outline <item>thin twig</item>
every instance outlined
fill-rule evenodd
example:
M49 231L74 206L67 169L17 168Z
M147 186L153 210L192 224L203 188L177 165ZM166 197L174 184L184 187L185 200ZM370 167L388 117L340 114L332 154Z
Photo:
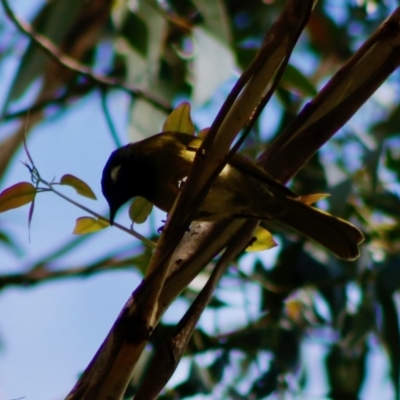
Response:
M54 184L49 183L41 178L40 182L48 186L51 191L68 202L72 204L90 214L102 221L109 222L109 219L93 211L87 207L79 203L60 192L54 188ZM117 223L114 223L113 226L115 226L121 230L131 235L140 240L147 245L152 248L156 248L156 243L155 243L132 229L127 228Z
M8 121L24 117L28 115L28 114L32 112L40 111L51 105L60 104L62 103L70 97L70 93L66 92L56 97L51 98L43 100L32 105L27 108L23 109L3 115L1 118L4 121Z
M37 45L54 60L63 67L103 86L114 87L125 91L133 96L144 98L156 107L170 113L172 110L170 105L163 100L155 96L150 92L128 84L120 82L116 79L95 73L92 69L80 63L64 53L48 38L35 31L30 25L18 18L12 10L7 0L0 0L7 14L21 32L26 35Z
M7 121L16 119L24 117L30 114L45 109L49 106L54 105L62 105L65 101L74 99L80 95L85 94L95 87L93 82L84 82L67 89L57 96L49 98L43 98L32 105L30 105L26 108L13 112L7 113L1 116L2 121Z
M79 203L65 195L53 187L58 183L53 182L49 182L42 178L37 169L34 165L33 160L28 150L25 142L24 141L25 150L30 161L31 165L24 163L30 172L32 181L37 187L39 191L50 191L54 193L68 202L79 208L92 215L98 219L109 223L109 219L95 212L89 208ZM151 248L155 248L156 244L139 233L132 229L129 229L117 223L114 223L114 226L138 239L147 245ZM37 186L40 184L46 185L46 188L41 188Z
M23 286L34 285L47 282L51 280L66 278L86 277L96 273L112 270L117 270L125 269L134 264L134 257L127 257L121 260L117 258L124 250L119 248L113 255L105 257L88 265L58 269L54 271L50 270L49 267L50 262L44 263L41 262L31 268L25 273L7 274L0 276L0 289L10 285Z

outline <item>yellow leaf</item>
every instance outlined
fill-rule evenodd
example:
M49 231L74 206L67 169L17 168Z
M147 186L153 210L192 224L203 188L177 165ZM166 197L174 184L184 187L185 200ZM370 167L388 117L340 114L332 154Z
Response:
M141 223L145 222L147 218L151 212L153 205L145 199L141 197L136 197L133 201L129 209L129 216L132 222L140 224Z
M302 318L304 307L305 309L304 304L300 301L295 299L291 299L291 300L286 301L285 306L286 311L289 317L292 319L296 321L300 321L301 316Z
M322 193L318 193L314 194L306 195L301 195L300 197L300 201L304 203L304 204L311 205L315 203L320 200L324 199L330 196L330 194Z
M91 233L93 233L103 229L109 226L109 223L104 220L101 220L90 217L81 217L76 220L75 228L74 226L73 234L81 235Z
M163 132L181 132L185 133L194 134L195 132L195 128L190 116L190 104L187 102L183 102L176 108L175 108L167 118L163 126Z
M64 174L60 181L61 186L62 185L67 185L74 188L77 192L79 194L83 196L87 197L91 199L97 200L96 196L92 190L85 182L78 178L70 174Z
M249 245L246 249L246 251L252 251L250 252L259 251L270 249L276 246L277 245L273 238L271 233L265 229L259 226L260 227L257 227L253 235L256 239L256 240Z
M6 189L0 193L0 212L8 211L8 210L20 207L33 201L35 197L36 193L36 189L31 183L27 182L20 182Z

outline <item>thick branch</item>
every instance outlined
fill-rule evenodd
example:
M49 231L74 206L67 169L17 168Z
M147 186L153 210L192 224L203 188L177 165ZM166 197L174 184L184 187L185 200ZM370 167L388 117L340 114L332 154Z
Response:
M172 240L167 247L165 239L167 235L163 234L161 238L162 242L150 273L128 301L106 339L78 383L69 395L67 399L120 398L125 390L136 362L145 346L153 328L168 305L215 255L223 249L243 225L243 222L236 221L231 224L224 222L214 224L208 223L196 224L186 236L190 241L184 240L183 245L176 251L172 262L166 265L170 252L174 247L176 237L171 234ZM208 166L205 170L200 156L197 161L198 165L197 173L185 183L184 192L190 193L189 188L190 180L193 179L196 196L228 152L230 144L237 133L246 123L277 70L291 51L300 32L308 18L313 2L290 0L283 13L286 17L282 17L269 32L259 57L251 67L251 74L244 72L246 87L238 91L233 100L229 99L230 104L223 109L223 117L215 124L218 135L215 143L205 143L202 154L207 154ZM229 111L236 100L243 105L243 111L236 108L238 114ZM190 206L186 205L183 210L190 210ZM158 301L151 310L154 299ZM171 220L181 215L177 213ZM250 240L245 235L243 240ZM256 223L250 222L253 228ZM170 285L173 280L176 286Z
M279 180L286 182L298 172L319 149L348 121L400 64L400 8L397 8L392 14L331 79L313 100L306 105L297 117L267 150L260 160L261 165Z

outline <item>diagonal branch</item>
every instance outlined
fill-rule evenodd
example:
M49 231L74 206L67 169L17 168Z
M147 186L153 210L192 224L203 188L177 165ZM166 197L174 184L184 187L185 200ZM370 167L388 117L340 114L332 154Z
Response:
M125 269L133 265L132 259L128 258L123 260L120 260L113 256L109 256L105 258L88 265L58 269L53 271L48 269L48 265L40 265L40 268L33 268L27 272L14 274L0 275L0 290L5 287L12 286L30 286L54 280L65 278L87 277L93 274L106 271L121 269ZM119 251L114 254L118 255Z
M195 275L218 253L226 246L243 225L242 221L236 221L231 224L224 221L218 223L196 223L186 235L190 240L174 254L173 262L167 262L178 242L176 233L168 235L168 224L162 236L152 264L149 268L150 272L128 301L104 342L77 384L69 394L68 399L92 399L121 398L128 383L136 363L142 352L154 327L169 304L184 288ZM207 181L218 167L222 168L225 156L229 153L230 144L239 131L243 128L260 99L271 83L275 74L291 51L310 14L313 1L305 1L289 0L280 18L269 32L258 57L244 76L233 98L229 98L211 129L218 133L214 142L211 134L201 150L194 167L191 176L185 184L186 199L196 200L206 184L211 185ZM182 223L194 204L185 204L183 221L178 222L176 232L182 234ZM191 257L199 242L210 244L204 252ZM179 280L179 285L173 289L169 284L172 276ZM178 199L179 211L170 221L180 217L182 203ZM191 198L188 194L191 179L195 190ZM249 222L246 232L251 232L257 223ZM241 241L249 241L251 234L241 236ZM203 163L202 157L205 153L207 162ZM214 235L216 231L221 232L219 236ZM241 251L243 246L235 250ZM181 268L184 263L187 268Z
M79 94L85 93L93 88L93 82L89 83L85 83L78 86L78 92L74 86L74 90L67 89L62 93L53 97L48 98L44 98L25 108L20 110L4 114L2 117L2 121L8 121L21 118L26 117L32 113L35 113L43 110L52 105L60 105L60 107L65 104L65 102L74 98L79 91Z
M200 206L213 182L228 161L230 145L238 133L244 127L266 91L277 84L276 77L280 77L301 32L304 28L312 9L312 2L293 3L289 1L280 17L267 33L263 45L254 60L241 76L226 100L212 125L198 152L187 180L184 189L178 198L172 211L169 216L164 232L160 239L154 255L149 266L150 273L156 269L161 272L159 282L154 288L154 302L156 302L168 273L168 265L167 261L182 237L194 215ZM149 297L149 308L155 309ZM154 325L150 318L149 325ZM179 209L179 214L173 211Z
M392 15L351 59L344 67L344 73L338 73L318 96L302 111L291 127L283 135L282 139L278 139L264 155L262 162L275 177L284 181L295 174L301 167L358 109L399 64L399 21L400 13L397 9ZM128 301L111 331L79 382L69 395L68 399L105 398L109 396L120 397L133 369L136 360L147 343L147 335L150 335L152 326L147 325L148 321L140 319L143 315L138 311L146 297L158 271L156 267L139 287ZM244 222L236 221L232 223L223 221L216 223L197 222L193 225L190 232L186 234L171 258L165 283L162 287L155 312L154 321L158 320L166 309L176 297L209 261L237 235L244 235L241 230ZM286 23L284 32L275 32L277 38L286 36L288 28ZM294 10L301 2L289 1ZM249 229L254 222L245 222L248 236ZM290 163L285 162L290 156ZM235 135L237 130L233 129Z
M231 242L215 266L211 275L206 284L194 301L177 326L173 334L157 351L135 396L135 400L147 400L155 399L165 386L171 377L179 363L184 353L198 321L209 302L219 281L229 265L232 259L240 253L240 249L244 248L248 244L247 235L251 235L253 231L252 225L245 228L251 230L245 235L237 235Z
M339 70L312 101L306 104L298 116L272 144L260 159L261 165L280 181L286 182L298 172L309 160L359 109L381 85L400 65L400 6L381 25L377 30ZM290 163L285 161L290 159Z

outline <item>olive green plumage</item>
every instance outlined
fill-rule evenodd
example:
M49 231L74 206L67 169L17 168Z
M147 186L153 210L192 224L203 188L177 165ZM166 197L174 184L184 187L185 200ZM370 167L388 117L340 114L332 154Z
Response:
M302 202L300 197L268 175L265 171L249 160L239 155L234 155L215 180L195 219L250 218L255 219L276 220L313 240L329 250L338 257L347 260L355 260L359 255L358 245L365 239L360 230L350 223ZM144 140L121 147L112 153L103 170L102 183L103 193L110 207L110 220L112 224L116 213L121 206L135 196L142 196L159 208L167 212L170 210L180 189L180 183L188 176L195 154L201 143L201 139L189 134L173 132L164 132Z

